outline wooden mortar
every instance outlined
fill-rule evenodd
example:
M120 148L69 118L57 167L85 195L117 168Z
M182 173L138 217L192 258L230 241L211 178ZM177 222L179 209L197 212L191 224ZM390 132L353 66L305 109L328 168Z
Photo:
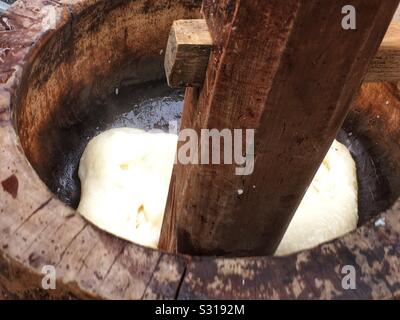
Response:
M97 229L80 217L75 210L61 202L48 188L44 182L51 176L52 150L63 147L61 131L82 120L96 99L100 99L122 84L140 83L163 78L163 52L173 20L199 17L201 0L114 0L61 0L49 2L44 0L18 0L6 14L12 30L0 26L0 163L0 294L7 298L186 299L198 298L245 299L387 299L400 298L400 158L400 94L396 84L370 83L363 86L344 127L368 141L368 151L373 154L390 187L383 194L392 207L371 219L351 234L313 249L286 257L234 258L194 257L175 255L146 248L120 240ZM342 289L342 268L345 264L354 266L357 273L357 290ZM44 265L56 265L57 289L46 291L41 286ZM55 29L48 29L45 17L48 12L55 13ZM376 224L377 219L384 223Z

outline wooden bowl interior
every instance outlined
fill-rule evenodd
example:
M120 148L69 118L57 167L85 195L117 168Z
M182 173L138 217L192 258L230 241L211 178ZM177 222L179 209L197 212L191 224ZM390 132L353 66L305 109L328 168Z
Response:
M42 46L31 62L30 71L14 113L15 123L25 154L38 175L61 200L75 208L79 201L80 192L77 171L80 156L90 138L111 127L128 126L149 129L153 127L165 128L169 120L179 119L182 106L183 93L166 88L163 67L163 51L173 19L199 16L199 1L178 1L173 5L160 5L145 9L134 1L112 1L98 4L83 12L65 25ZM392 84L365 84L337 138L350 148L357 162L360 191L359 207L362 224L375 215L389 208L400 195L400 151L398 142L400 137L400 105L397 85Z

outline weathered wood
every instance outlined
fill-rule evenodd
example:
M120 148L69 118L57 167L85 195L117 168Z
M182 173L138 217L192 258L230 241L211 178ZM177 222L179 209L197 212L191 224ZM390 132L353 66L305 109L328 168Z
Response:
M396 204L397 209L386 214L386 226L375 226L373 222L342 238L333 243L329 243L282 259L269 257L241 258L194 259L189 265L179 293L178 298L183 300L198 299L262 299L272 300L284 299L335 300L351 299L355 300L374 299L400 299L400 256L395 244L400 242L400 221L398 217L400 207L400 203ZM342 284L344 275L342 271L345 266L354 267L356 279L356 290L346 290Z
M126 75L130 77L148 55L157 56L165 44L172 20L198 16L197 0L156 1L153 8L146 0L121 1L120 5L112 1L94 0L19 0L18 6L10 9L10 23L14 29L6 32L0 27L0 49L11 48L0 55L0 102L0 299L98 298L102 299L157 298L258 298L357 298L400 298L400 277L398 249L400 245L400 205L381 215L387 225L379 227L370 224L345 238L303 253L283 258L232 259L194 258L192 264L187 257L160 253L119 240L91 226L51 194L31 166L32 161L23 151L16 129L12 122L11 107L16 116L22 109L37 103L37 110L52 111L59 101L57 95L70 95L67 89L79 83L86 89L86 80L94 77L106 83L124 61L119 60L130 47L133 54L128 54ZM369 84L363 88L361 99L357 100L352 114L365 137L370 140L376 153L382 156L382 165L387 172L394 187L392 196L397 198L400 193L400 151L398 147L400 106L397 86L385 84ZM344 291L340 286L337 264L354 263L357 271L357 290ZM57 10L57 30L45 33L41 31L41 16L37 9L45 5L55 6ZM41 267L47 263L57 263L57 290L41 290ZM104 59L105 50L98 50L100 43L106 48L118 44L110 54L111 66ZM39 123L36 112L29 125L35 128ZM57 112L69 111L72 105L65 104ZM162 75L161 58L159 67L152 75ZM64 31L73 38L60 39ZM39 133L32 129L31 136L35 137ZM49 154L43 154L46 166ZM129 38L123 38L126 27ZM32 97L26 100L27 89ZM134 53L136 62L131 64Z
M167 46L166 55L165 66L167 81L171 87L201 87L205 78L209 57L211 50L207 51L196 50L197 48L190 45L190 41L182 42L180 46L177 45L176 37L174 36L174 30L171 30L171 36ZM378 51L371 63L364 81L367 82L396 82L400 81L400 23L395 21L391 23ZM201 33L194 28L190 28L190 31L202 41L204 46L212 46L212 41L208 38L209 32L202 25L202 20L198 19L188 21L196 21L192 24L201 25ZM183 25L181 29L185 29ZM177 52L181 49L181 53ZM183 74L180 70L183 70Z
M400 81L400 22L392 22L384 38L380 47L369 68L367 75L365 79L366 82L396 82Z
M207 67L212 46L212 40L205 19L194 19L192 20L178 20L173 23L170 34L166 50L165 61L165 68L168 84L172 87L201 87L203 83Z
M282 258L271 257L219 259L194 259L188 266L179 294L178 299L305 299L400 299L400 257L399 253L400 237L400 199L397 200L394 206L354 232L339 239L310 250ZM371 140L369 151L383 164L392 163L388 166L383 165L382 169L391 173L390 184L396 190L400 190L400 150L397 145L400 138L400 128L399 124L400 110L399 90L395 85L376 83L363 85L345 124L348 129L352 128L352 134ZM342 285L342 270L343 266L353 266L356 272L356 290L345 290ZM376 224L377 220L385 223ZM397 198L399 193L395 192Z
M255 161L254 172L247 176L235 176L235 165L175 165L160 243L161 248L183 253L217 255L266 255L274 252L303 196L346 116L351 103L382 40L399 1L363 0L322 2L309 0L232 2L222 3L207 0L203 1L203 12L213 38L214 47L204 86L198 96L197 90L187 89L181 129L194 128L199 135L202 128L255 129ZM350 4L357 8L357 30L344 30L341 24L343 7Z
M0 24L0 239L0 299L3 294L8 298L72 298L139 299L150 296L173 299L176 295L186 263L186 258L171 256L168 260L166 254L123 241L101 231L87 223L77 212L60 201L51 193L32 166L43 162L43 167L48 166L53 152L39 153L38 144L51 138L42 134L42 128L55 123L69 112L62 112L63 102L71 97L71 92L65 88L74 88L74 93L86 88L99 94L97 82L113 88L109 80L116 73L125 78L138 77L137 82L142 79L141 69L136 66L157 58L157 69L148 73L147 77L159 77L162 73L162 57L158 54L164 47L168 35L161 31L168 30L174 20L181 18L196 18L199 14L199 6L189 1L157 1L157 9L149 12L148 1L143 0L125 1L123 5L97 0L62 0L50 2L43 0L20 0L17 6L12 6L6 14L12 30L4 30ZM42 286L42 268L46 265L55 266L57 281L57 290L45 290ZM56 29L47 31L42 28L43 13L40 9L45 6L51 6L56 12ZM115 48L115 52L99 50L98 43ZM14 124L10 106L18 120L18 127ZM72 103L66 108L70 111L73 107Z

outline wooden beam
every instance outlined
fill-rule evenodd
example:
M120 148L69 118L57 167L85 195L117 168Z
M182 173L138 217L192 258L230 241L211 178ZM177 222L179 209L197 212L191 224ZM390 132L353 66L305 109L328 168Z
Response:
M365 80L367 82L400 82L400 22L392 22L383 40L379 49L370 66L367 74Z
M187 27L181 22L176 22L180 27L173 25L167 47L165 61L165 67L167 79L170 86L174 88L179 87L202 87L205 77L212 45L211 40L211 36L206 25L206 21L201 18L196 20L185 20ZM365 78L365 82L400 82L400 23L395 21L391 23L387 32L376 55L372 60ZM191 34L191 37L186 39L180 38L180 42L177 41L176 33ZM198 39L198 44L194 46L191 38ZM198 50L199 43L204 50Z
M202 128L255 129L255 162L253 174L245 176L235 175L236 165L175 165L159 248L183 253L205 255L268 255L275 251L292 217L346 116L352 101L382 40L399 1L395 0L336 0L332 1L310 0L286 0L221 1L203 0L203 12L213 39L213 50L202 90L187 88L181 129L192 128L200 134ZM357 11L357 30L343 30L341 23L343 17L342 9L345 5L353 5Z
M170 34L166 51L165 60L165 68L168 84L172 87L201 87L204 81L212 45L212 40L205 20L201 19L194 19L192 20L178 20L173 23Z

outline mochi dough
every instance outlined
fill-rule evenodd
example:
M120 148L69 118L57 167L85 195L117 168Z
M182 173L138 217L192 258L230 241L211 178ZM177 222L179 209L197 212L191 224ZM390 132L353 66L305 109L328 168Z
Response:
M144 246L156 248L158 244L175 156L178 137L174 134L146 132L138 129L123 128L106 131L90 141L80 161L79 176L81 183L81 199L78 210L85 218L100 228L117 236ZM275 255L285 255L309 248L341 236L357 228L358 216L356 167L354 161L346 147L335 141L314 179L292 221Z
M342 236L356 229L358 222L358 189L356 169L355 163L350 153L346 147L335 140L317 173L289 226L275 254L275 255L282 256L286 255L314 247L320 244Z
M122 128L120 129L112 129L101 134L91 140L85 150L80 160L79 177L81 181L81 199L78 210L85 218L100 228L124 239L143 245L156 248L158 244L161 228L177 146L177 136L173 134L161 133L149 133L138 129Z

